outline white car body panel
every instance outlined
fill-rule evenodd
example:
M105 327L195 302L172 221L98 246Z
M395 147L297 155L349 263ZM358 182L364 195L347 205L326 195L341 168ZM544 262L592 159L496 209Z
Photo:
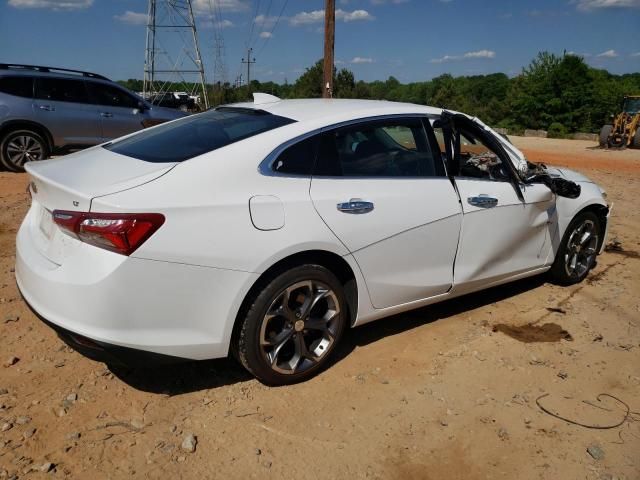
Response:
M38 313L57 326L106 343L191 359L217 358L227 355L235 321L243 301L260 276L280 261L300 253L320 251L342 258L353 272L357 289L357 316L351 320L354 326L441 300L545 271L552 263L560 241L571 219L581 210L592 205L607 206L600 188L581 175L559 168L556 173L579 182L583 191L578 199L556 198L543 184L519 185L524 203L511 183L458 179L455 188L449 178L365 179L277 175L264 170L263 161L282 145L301 136L354 120L393 115L441 115L442 109L389 102L346 100L302 100L278 101L264 96L259 104L238 104L244 108L256 108L297 121L180 163L148 163L97 147L59 159L26 165L36 187L31 208L17 235L16 279L25 298ZM56 209L117 213L162 213L166 220L160 229L129 257L88 245L68 236L46 221L46 213ZM354 197L373 202L375 210L362 216L340 213L335 206ZM498 197L499 206L490 210L469 205L465 198L482 194ZM518 170L527 163L521 152L497 135Z
M363 273L373 304L377 309L426 298L447 292L452 287L454 261L462 217L459 202L453 186L447 178L387 179L314 178L311 183L311 198L320 216L354 256ZM358 199L374 203L374 210L367 214L348 214L338 211L336 204ZM437 208L433 204L433 198L439 198ZM351 192L345 198L345 192Z
M461 196L464 213L464 218L458 257L455 264L455 280L456 288L467 288L469 283L482 284L541 267L545 265L551 251L549 231L553 228L553 201L555 197L547 187L541 184L527 185L522 191L524 202L520 200L512 183L460 178L455 181ZM498 200L497 206L492 208L483 208L469 204L468 198L483 195L490 196ZM495 235L498 228L499 235Z

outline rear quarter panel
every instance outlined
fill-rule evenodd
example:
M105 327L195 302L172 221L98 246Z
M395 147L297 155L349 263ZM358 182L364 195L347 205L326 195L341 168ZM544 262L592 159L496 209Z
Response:
M92 211L157 212L164 214L167 220L161 229L133 254L137 257L212 267L261 273L280 259L299 251L321 249L345 256L348 252L318 216L309 198L310 178L269 176L258 173L258 165L272 150L283 142L282 133L274 131L257 136L250 140L236 143L177 165L170 173L142 186L118 193L96 198L92 201ZM284 205L284 227L267 231L256 229L251 220L249 205L251 196L276 196Z

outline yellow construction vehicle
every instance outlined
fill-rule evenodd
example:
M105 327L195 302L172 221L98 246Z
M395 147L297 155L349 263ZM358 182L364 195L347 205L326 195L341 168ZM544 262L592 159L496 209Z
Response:
M601 130L599 142L601 147L606 148L615 148L619 149L629 147L640 148L640 95L625 96L623 102L622 112L613 118L613 124L604 125Z

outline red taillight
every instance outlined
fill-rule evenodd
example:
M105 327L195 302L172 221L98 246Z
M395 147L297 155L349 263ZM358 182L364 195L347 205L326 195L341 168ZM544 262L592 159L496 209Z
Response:
M64 232L86 243L124 255L130 255L141 245L163 224L165 219L163 215L152 213L131 214L91 213L54 210L53 215L53 220Z

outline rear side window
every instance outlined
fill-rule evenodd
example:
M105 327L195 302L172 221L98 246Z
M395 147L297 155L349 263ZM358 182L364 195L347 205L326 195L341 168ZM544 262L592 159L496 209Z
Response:
M359 177L431 177L444 175L438 157L437 161L432 154L422 122L418 119L408 118L369 122L339 129L325 133L320 144L315 175L326 176Z
M110 85L103 84L95 82L88 82L87 85L91 99L91 103L99 105L130 108L138 108L140 100L129 94L120 88Z
M44 100L78 103L89 103L86 89L84 81L80 80L57 78L36 78L36 98Z
M125 139L106 145L104 148L117 153L145 161L157 163L170 162L180 162L203 154L256 135L295 122L288 118L278 116L262 111L228 108L223 108L188 117L144 131Z
M316 135L291 145L282 152L273 163L272 169L276 172L285 174L304 175L311 175L313 170L319 136Z
M32 98L33 96L33 77L23 76L7 76L3 77L0 77L0 92L16 96Z

